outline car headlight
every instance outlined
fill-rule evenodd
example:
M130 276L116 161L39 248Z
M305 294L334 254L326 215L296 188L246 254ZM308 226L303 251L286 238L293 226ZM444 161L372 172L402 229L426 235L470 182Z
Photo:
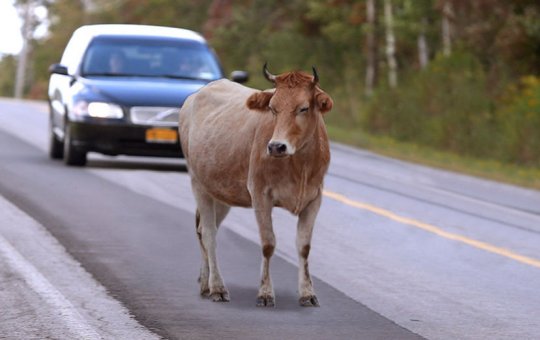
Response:
M73 112L76 116L88 116L98 118L114 118L118 119L123 117L123 111L121 107L117 105L109 103L103 102L90 102L80 101L75 104Z
M102 118L123 118L123 112L121 107L117 105L108 103L100 102L91 102L88 106L88 114L93 117Z

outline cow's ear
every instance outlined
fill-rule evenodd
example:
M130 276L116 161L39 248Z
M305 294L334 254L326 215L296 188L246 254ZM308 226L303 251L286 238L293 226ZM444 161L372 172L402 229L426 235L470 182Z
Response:
M333 101L330 96L321 90L318 90L315 96L315 101L318 108L321 113L324 114L331 110L333 106Z
M246 102L247 107L252 110L265 111L268 109L269 103L273 95L273 92L260 91L253 94L249 97L248 98Z

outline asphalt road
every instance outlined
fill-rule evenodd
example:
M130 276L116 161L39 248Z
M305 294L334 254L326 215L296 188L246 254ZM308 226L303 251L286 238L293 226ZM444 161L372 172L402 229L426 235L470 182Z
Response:
M153 333L166 338L287 339L306 337L317 339L411 339L424 337L431 339L535 339L540 331L540 192L528 190L401 162L339 145L333 145L331 167L326 180L326 191L314 234L310 263L321 308L302 308L297 305L296 279L295 218L284 211L275 210L274 221L278 247L271 269L276 293L276 309L255 308L261 256L256 225L252 210L233 209L218 236L218 252L223 275L231 294L231 303L218 304L199 298L197 280L200 254L194 232L194 205L183 161L141 158L111 158L92 154L87 168L70 168L46 156L47 107L42 103L0 100L0 196L38 224L57 241L69 257L105 289L108 297L124 306L139 324L128 327L144 327L150 332L133 336L143 338ZM8 239L17 226L0 215L0 235ZM30 262L45 258L31 255L34 246L19 250ZM77 294L54 284L60 279L48 279L69 300ZM2 278L13 275L0 254ZM46 279L52 275L45 262L36 266ZM12 289L4 278L0 283L0 291ZM90 301L71 302L76 310ZM67 285L75 291L80 279ZM91 313L80 312L83 319L92 317ZM13 236L12 245L24 248ZM111 315L98 318L107 321Z

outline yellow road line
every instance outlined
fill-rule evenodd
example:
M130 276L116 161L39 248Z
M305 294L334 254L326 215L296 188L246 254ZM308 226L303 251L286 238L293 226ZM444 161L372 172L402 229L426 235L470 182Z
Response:
M421 229L437 235L441 237L463 243L468 245L485 251L503 256L528 265L540 268L540 260L518 254L506 249L502 248L483 242L479 241L457 234L452 233L445 231L438 227L409 218L398 215L388 210L350 199L343 195L329 191L324 190L323 195L347 205L360 209L366 210L385 217L394 221Z

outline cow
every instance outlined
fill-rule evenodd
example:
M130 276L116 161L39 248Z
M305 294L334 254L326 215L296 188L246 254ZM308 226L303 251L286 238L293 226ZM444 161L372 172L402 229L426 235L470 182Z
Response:
M275 298L269 267L276 244L271 215L273 207L281 207L298 217L296 243L299 259L299 302L301 306L319 306L308 267L308 260L314 223L320 207L323 187L323 179L328 169L330 158L329 144L323 115L332 109L333 101L318 85L319 79L315 67L312 75L299 71L288 72L278 75L270 74L265 63L263 70L264 77L275 85L271 90L260 91L223 79L209 83L187 99L179 114L179 134L191 181L192 189L196 202L196 228L202 255L202 263L200 271L200 294L218 302L226 302L230 300L228 291L219 270L216 252L216 236L219 226L232 206L250 207L254 209L262 246L261 282L256 302L258 306L275 307Z

